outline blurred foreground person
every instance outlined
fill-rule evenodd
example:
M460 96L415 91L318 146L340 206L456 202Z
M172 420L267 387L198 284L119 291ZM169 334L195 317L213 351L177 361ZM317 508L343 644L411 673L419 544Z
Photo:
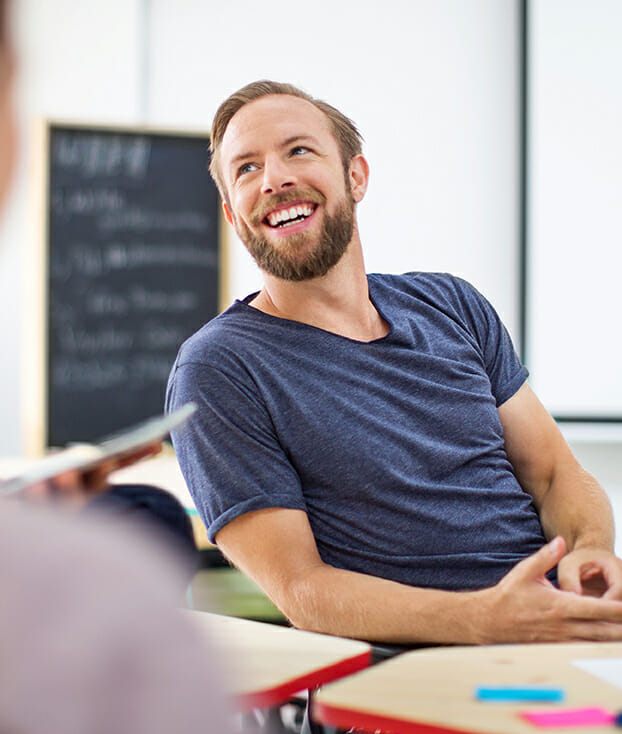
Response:
M208 648L176 608L184 585L182 560L187 527L179 513L163 495L141 487L109 490L106 476L120 465L102 466L91 476L68 473L49 485L29 488L24 503L0 499L0 676L0 733L13 734L170 734L180 732L211 732L222 734L228 732L224 698ZM9 186L15 155L15 125L11 93L15 62L9 36L5 0L0 0L0 211ZM111 497L101 512L59 513L58 506L80 510ZM169 530L179 537L177 546L167 535Z
M0 613L0 731L24 734L165 734L181 732L229 732L224 698L210 651L175 606L179 601L178 567L173 558L159 547L127 528L113 533L94 519L81 523L48 510L6 503L0 514L0 586L3 592Z

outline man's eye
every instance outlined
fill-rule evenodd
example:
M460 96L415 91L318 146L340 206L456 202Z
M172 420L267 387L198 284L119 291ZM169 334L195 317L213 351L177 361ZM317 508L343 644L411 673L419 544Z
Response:
M240 176L253 171L257 169L256 165L252 163L244 163L238 170L238 176Z
M305 146L295 146L291 151L291 155L302 155L307 153L311 150Z

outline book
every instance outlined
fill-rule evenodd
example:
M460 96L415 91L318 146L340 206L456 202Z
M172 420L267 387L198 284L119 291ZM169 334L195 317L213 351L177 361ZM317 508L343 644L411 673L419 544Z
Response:
M59 475L69 471L87 472L103 462L112 459L120 459L165 438L171 430L180 426L196 411L197 407L195 403L187 403L170 414L158 416L142 421L134 426L107 437L96 444L80 444L61 450L34 462L18 475L0 483L0 494L12 494L18 492L31 485L43 481L48 481Z

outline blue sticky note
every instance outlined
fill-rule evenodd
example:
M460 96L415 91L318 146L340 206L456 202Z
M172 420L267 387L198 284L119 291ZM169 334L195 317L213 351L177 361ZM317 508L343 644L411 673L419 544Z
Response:
M475 691L475 697L480 701L504 703L527 702L560 702L564 700L564 692L561 688L538 686L478 686Z

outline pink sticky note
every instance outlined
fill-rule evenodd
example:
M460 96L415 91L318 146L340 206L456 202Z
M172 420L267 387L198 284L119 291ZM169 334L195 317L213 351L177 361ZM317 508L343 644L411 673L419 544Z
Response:
M566 709L560 709L545 711L538 710L522 711L519 715L535 725L542 727L573 727L577 726L610 725L615 722L615 717L608 711L599 707L586 707L588 708Z

